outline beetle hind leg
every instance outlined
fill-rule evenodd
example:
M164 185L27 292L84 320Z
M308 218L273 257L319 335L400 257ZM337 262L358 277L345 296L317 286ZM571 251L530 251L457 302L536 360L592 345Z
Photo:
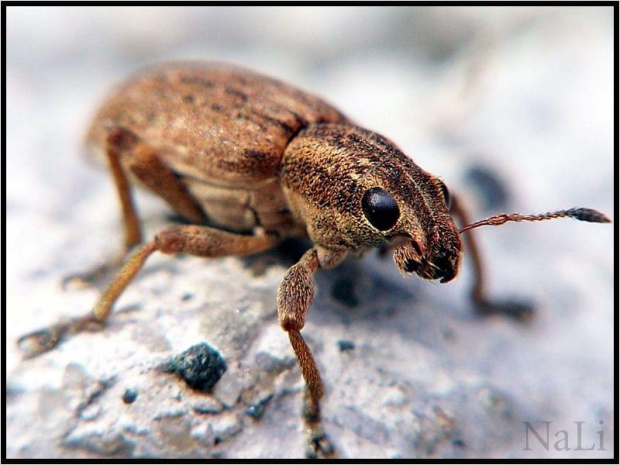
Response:
M64 320L47 328L22 336L18 341L18 346L27 357L33 357L52 349L65 338L85 330L101 329L107 320L116 301L141 269L149 256L156 251L168 254L186 253L204 257L242 256L260 252L270 249L280 241L279 237L273 234L255 235L242 235L204 226L182 225L169 228L156 235L153 240L139 247L122 266L100 297L90 314L80 317Z
M162 162L156 151L144 143L132 132L123 128L110 130L106 138L106 152L109 168L119 197L122 213L124 229L123 247L120 253L101 264L87 271L65 277L62 282L63 288L82 288L102 281L118 270L128 253L142 241L142 234L140 220L135 205L127 171L131 172L148 189L166 201L177 214L195 224L202 224L206 222L206 216L201 208L172 170Z
M39 355L52 349L68 336L90 329L93 330L102 329L113 304L141 268L146 260L157 248L154 241L143 246L135 252L120 270L104 292L91 313L81 317L63 320L46 328L27 334L19 338L17 342L18 346L28 359L29 358Z

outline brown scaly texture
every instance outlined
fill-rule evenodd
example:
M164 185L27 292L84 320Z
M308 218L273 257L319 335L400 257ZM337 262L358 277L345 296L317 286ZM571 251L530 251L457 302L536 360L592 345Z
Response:
M88 151L95 157L106 150L106 140L111 131L120 131L143 144L159 158L183 184L202 211L187 219L194 221L204 212L211 224L239 232L248 231L257 226L285 235L294 232L303 233L303 227L293 225L278 179L282 156L287 145L299 130L310 124L321 122L346 122L346 117L322 100L277 80L237 67L214 63L187 62L163 64L146 70L132 77L111 94L97 115L87 137ZM128 152L120 158L133 183L149 188L131 174L135 156ZM182 216L186 216L184 210L169 202L171 207Z
M399 150L394 143L376 133L357 127L339 124L317 124L304 129L290 143L284 155L281 176L285 194L298 221L305 223L310 237L315 243L328 248L362 250L381 246L396 236L407 235L416 241L425 259L442 269L458 270L461 242L453 221L448 212L440 181L419 167ZM394 197L401 213L395 225L387 231L379 231L368 222L362 210L362 198L367 190L379 186ZM421 269L423 277L435 278L437 270L430 265ZM413 252L408 242L402 246Z
M227 187L249 187L274 177L278 172L282 155L289 141L299 129L312 123L347 121L341 113L322 100L277 80L233 66L214 63L190 62L168 64L149 69L137 75L118 88L99 112L88 136L89 143L99 146L104 144L106 131L111 125L127 129L156 149L177 173Z

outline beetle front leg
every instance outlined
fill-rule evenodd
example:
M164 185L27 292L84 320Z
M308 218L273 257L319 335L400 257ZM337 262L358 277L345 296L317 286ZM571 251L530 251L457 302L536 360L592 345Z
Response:
M304 401L303 417L309 436L309 447L307 454L309 458L328 457L334 454L334 448L321 427L320 400L324 393L324 389L320 374L311 352L300 331L305 324L307 312L313 300L315 286L313 275L320 266L324 268L334 266L344 258L346 252L333 252L315 246L304 254L297 264L290 268L284 278L278 290L277 301L280 326L288 333L290 341L297 358L306 386Z
M205 257L242 256L269 250L279 242L280 238L273 234L257 235L241 235L209 227L188 225L171 227L155 236L154 240L141 246L126 262L118 272L101 296L90 314L60 322L47 328L22 336L18 341L18 345L28 357L35 356L52 349L65 337L85 330L102 328L109 316L115 302L140 270L149 256L156 251L168 254L184 253Z
M533 316L533 306L525 302L512 300L498 301L489 298L486 289L486 284L487 280L480 252L474 236L473 231L465 231L462 236L465 242L465 249L471 260L474 274L474 281L472 287L470 296L478 312L482 315L503 314L519 321L527 321ZM450 213L454 215L463 226L471 223L471 219L467 210L456 196L452 195L450 209Z

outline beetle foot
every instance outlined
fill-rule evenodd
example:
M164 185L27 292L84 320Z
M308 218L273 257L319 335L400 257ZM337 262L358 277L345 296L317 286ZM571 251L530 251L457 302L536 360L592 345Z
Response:
M17 346L23 353L25 358L33 358L51 350L69 335L86 330L90 331L99 330L103 327L103 323L97 320L91 315L86 316L63 321L45 328L26 334L20 337L17 342Z
M476 302L477 313L483 316L498 315L503 315L520 322L526 322L531 321L535 313L535 308L531 303L523 301L513 300L503 300L499 301L482 299Z
M54 326L36 331L22 336L18 339L17 344L19 348L24 354L25 358L33 358L54 348L59 342L65 329L60 325L54 325Z
M309 438L306 453L306 457L310 459L332 458L335 454L335 449L331 441L320 426L316 425L309 428Z

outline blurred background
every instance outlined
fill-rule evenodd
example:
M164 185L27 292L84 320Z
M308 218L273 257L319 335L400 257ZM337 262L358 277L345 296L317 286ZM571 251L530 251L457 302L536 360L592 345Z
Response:
M23 363L13 344L18 336L68 313L81 314L97 292L65 293L58 286L62 277L119 250L118 209L109 177L81 158L81 140L95 110L112 86L140 67L165 60L194 59L232 62L277 77L324 97L357 122L392 139L423 168L441 177L453 192L461 192L477 219L499 211L540 212L574 206L590 206L614 216L614 24L612 7L52 7L11 7L6 8L7 294L8 456L102 456L106 449L76 446L69 452L52 440L37 444L36 439L51 416L40 411L41 393L59 390L67 359L43 358ZM342 323L356 319L350 312L336 321L319 312L309 324L333 393L340 374L330 372L329 349L342 333L387 348L394 333L404 336L396 351L407 355L397 363L387 354L374 354L373 362L394 375L395 382L422 383L400 411L409 412L410 436L403 433L403 423L390 423L383 403L366 411L381 428L381 446L375 433L354 429L366 417L327 412L345 456L407 456L610 457L613 449L613 227L562 221L541 225L512 225L479 233L488 261L493 295L525 295L541 305L538 319L528 328L506 321L481 322L473 317L465 297L470 275L466 266L458 282L444 286L406 282L422 303L414 314L394 296L395 316L373 323L369 307L365 327ZM454 376L454 383L479 400L492 384L515 406L507 418L500 415L483 421L450 396L454 422L461 427L465 448L452 437L428 435L415 402L426 402L433 418L434 402L448 392L443 376ZM522 450L525 421L551 421L574 434L574 421L584 421L584 436L605 428L605 450ZM351 371L351 391L332 395L326 406L346 405L349 413L377 386L359 385ZM406 367L423 347L434 351L424 383ZM278 456L276 450L253 448L249 439L224 452L224 456ZM402 284L391 263L370 260L361 269L378 268L384 282ZM158 202L140 197L145 212L158 211ZM282 269L265 286L274 294ZM162 452L140 446L132 450L149 455ZM456 342L446 342L446 328L457 333ZM468 421L481 425L480 431L469 431ZM321 304L343 311L326 297ZM441 376L433 372L432 364L446 370Z

